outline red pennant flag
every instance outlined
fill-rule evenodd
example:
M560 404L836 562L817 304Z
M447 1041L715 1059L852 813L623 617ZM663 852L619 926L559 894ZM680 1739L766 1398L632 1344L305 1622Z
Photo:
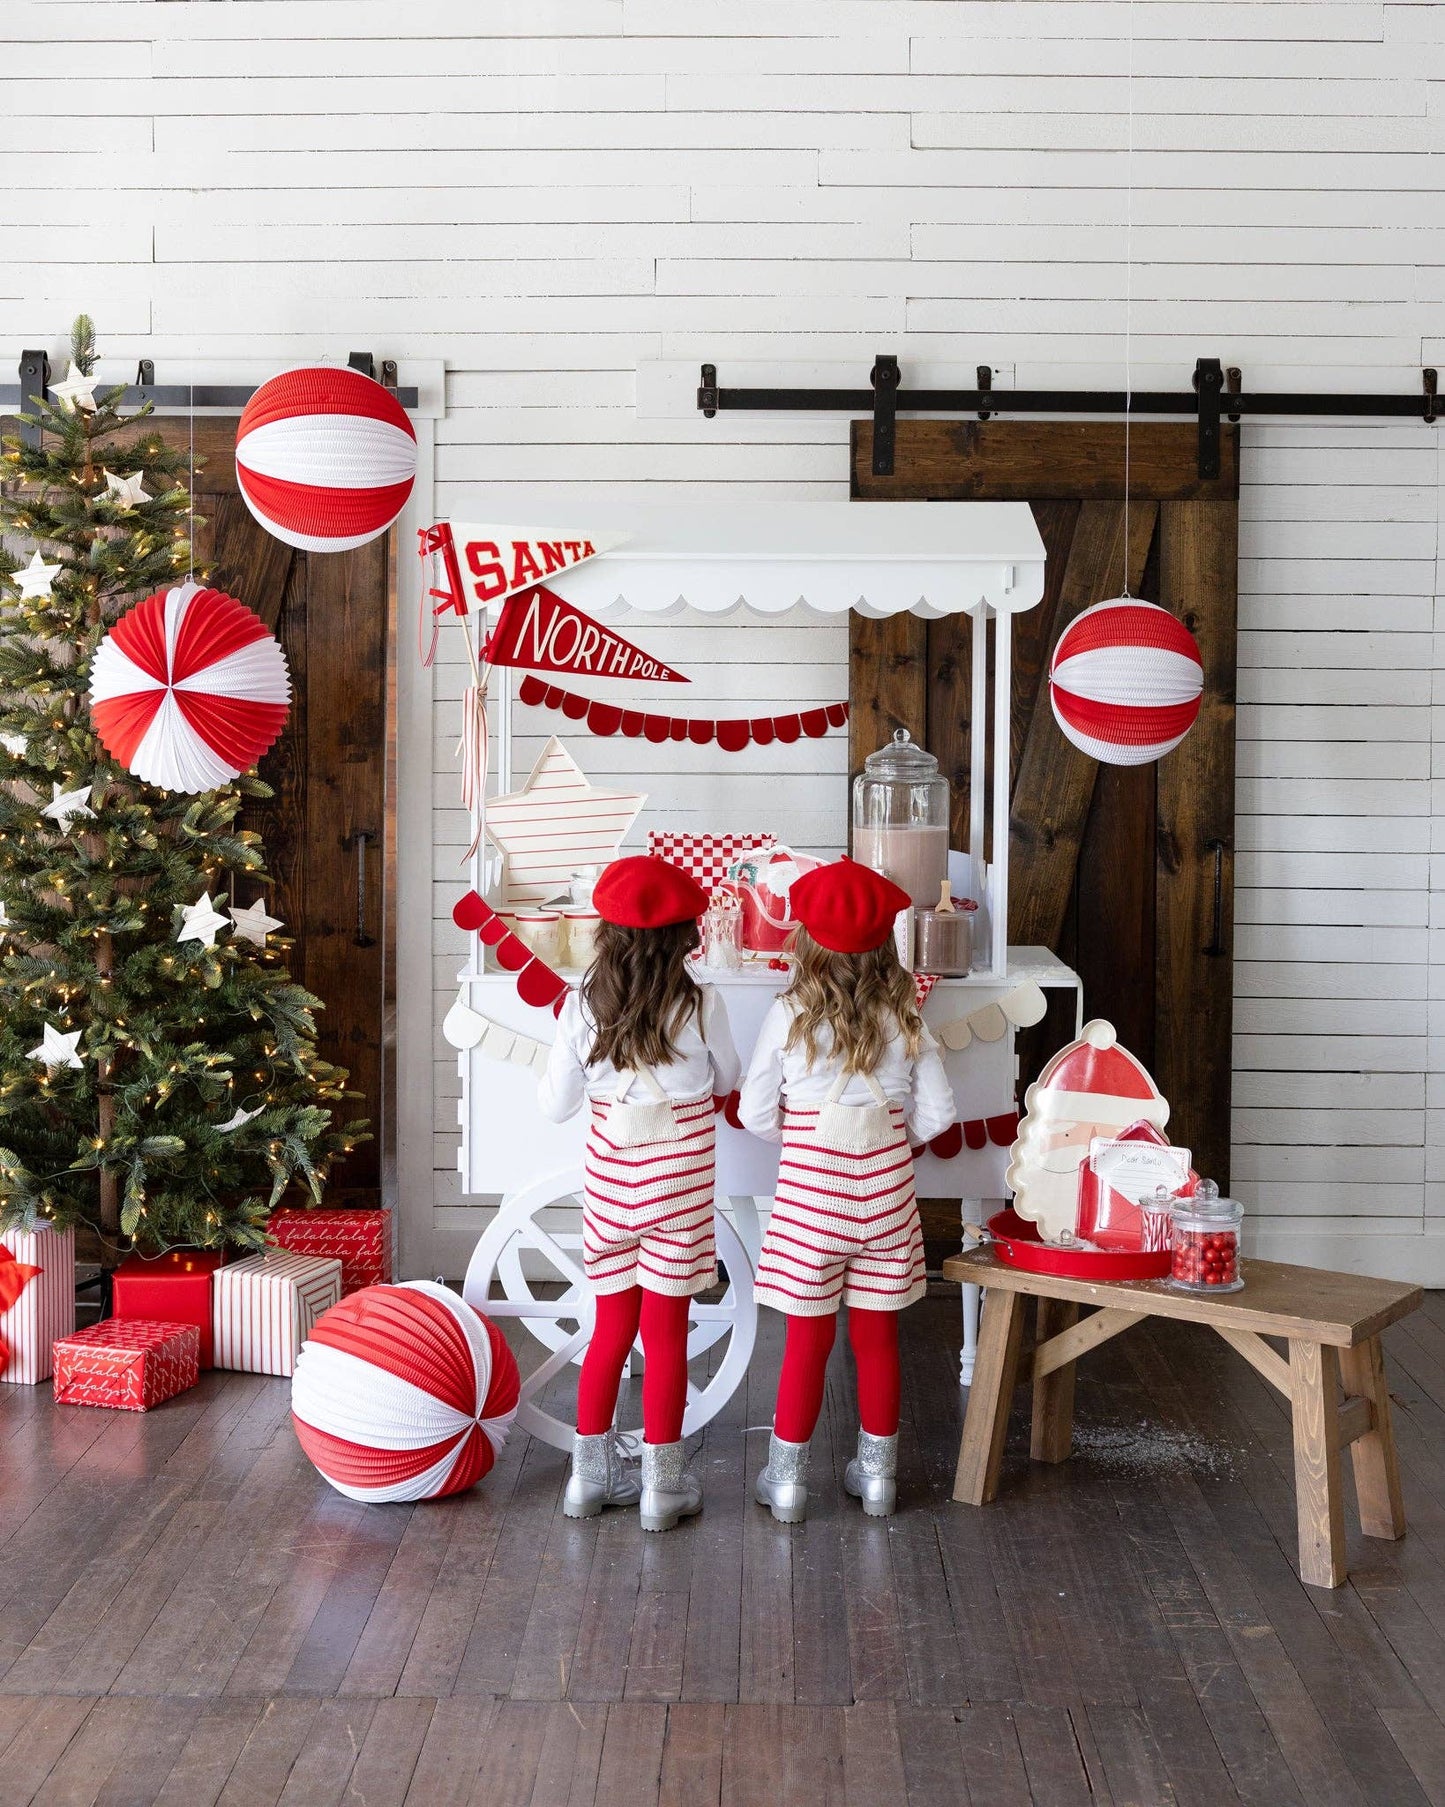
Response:
M539 586L508 597L482 656L491 664L589 678L609 678L635 682L686 683L690 680L545 587Z

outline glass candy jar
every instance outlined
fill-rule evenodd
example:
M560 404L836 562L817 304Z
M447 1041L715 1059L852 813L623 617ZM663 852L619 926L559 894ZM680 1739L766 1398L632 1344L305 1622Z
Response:
M934 756L913 742L907 730L899 728L889 744L868 756L853 786L853 857L860 863L886 875L908 892L915 907L935 907L948 872L951 789Z
M742 910L739 898L730 892L715 890L711 895L708 908L701 919L701 956L703 967L713 971L737 970L742 963Z
M1179 1290L1202 1293L1238 1291L1244 1285L1240 1247L1240 1229L1244 1207L1236 1200L1220 1197L1216 1183L1202 1179L1193 1196L1174 1200L1171 1209L1172 1230L1170 1282Z

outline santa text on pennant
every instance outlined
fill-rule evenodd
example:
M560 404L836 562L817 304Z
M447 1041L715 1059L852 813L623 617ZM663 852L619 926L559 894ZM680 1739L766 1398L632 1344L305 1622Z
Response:
M432 592L442 599L437 615L450 611L462 618L470 612L469 601L484 612L516 593L533 588L547 579L623 545L630 536L620 533L542 532L530 527L444 521L421 531L420 549L424 558L438 553L444 560L445 589Z
M653 682L687 683L686 677L543 586L510 595L481 656L488 664L583 677Z

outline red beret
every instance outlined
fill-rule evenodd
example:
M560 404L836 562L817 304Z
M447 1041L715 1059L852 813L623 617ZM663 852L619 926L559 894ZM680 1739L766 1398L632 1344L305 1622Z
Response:
M616 925L631 928L654 928L694 920L708 909L708 894L695 878L655 856L636 856L616 860L604 870L593 891L593 906L604 919Z
M788 894L791 913L819 945L836 952L863 953L883 945L890 938L897 913L912 903L908 893L884 876L846 857L834 863L805 873L793 883Z

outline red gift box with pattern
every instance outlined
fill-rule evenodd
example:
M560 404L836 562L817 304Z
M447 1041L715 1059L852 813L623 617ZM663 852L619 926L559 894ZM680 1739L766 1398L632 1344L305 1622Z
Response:
M199 1377L199 1330L194 1324L112 1318L56 1340L53 1351L55 1400L60 1403L144 1412L195 1385Z
M277 1246L291 1252L339 1259L342 1265L342 1297L347 1296L369 1285L393 1282L392 1215L390 1208L337 1209L287 1210L274 1213L269 1220L268 1233Z
M116 1269L113 1276L113 1317L118 1318L196 1324L200 1334L199 1364L203 1371L213 1367L212 1276L224 1261L219 1252L179 1248L153 1258L132 1253Z

